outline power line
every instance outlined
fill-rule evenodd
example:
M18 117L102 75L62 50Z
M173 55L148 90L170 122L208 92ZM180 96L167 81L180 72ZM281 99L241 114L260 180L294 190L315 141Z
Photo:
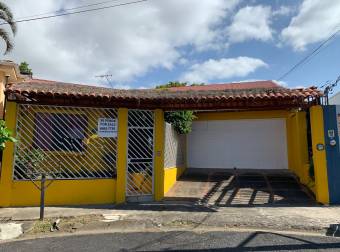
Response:
M63 13L51 15L40 17L24 19L14 21L14 23L18 23L34 21L39 20L47 19L64 16L78 14L90 12L95 11L112 8L122 6L130 5L145 2L149 0L137 0L139 1L135 1L123 3L112 5L101 7L84 10ZM8 23L0 23L0 25L3 25Z
M332 34L324 41L309 54L303 58L290 69L279 78L276 80L281 80L287 76L296 69L301 66L308 60L312 58L314 56L318 54L325 44L326 44L334 38L340 31L340 29L337 30Z
M64 13L68 11L85 8L89 7L96 6L112 2L122 1L120 0L110 0L108 1L98 2L96 3L84 5L73 7L72 8L60 9L55 11L51 11L43 13L41 13L33 15L20 17L17 19L24 19L46 15L60 13Z

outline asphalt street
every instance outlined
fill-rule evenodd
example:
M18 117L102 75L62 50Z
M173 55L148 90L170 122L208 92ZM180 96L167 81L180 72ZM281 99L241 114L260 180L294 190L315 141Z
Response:
M37 252L44 251L94 251L98 252L103 251L340 251L340 238L313 236L291 235L265 232L210 232L200 233L185 231L177 231L175 232L161 232L153 233L149 232L129 233L95 234L89 235L79 235L29 240L16 241L0 244L0 251L33 251Z

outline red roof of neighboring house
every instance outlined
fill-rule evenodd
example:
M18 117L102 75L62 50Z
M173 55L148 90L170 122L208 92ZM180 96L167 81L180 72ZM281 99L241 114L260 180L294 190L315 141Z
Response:
M126 90L75 84L52 81L33 79L29 79L19 83L9 84L6 90L6 94L9 100L15 100L19 102L27 102L43 104L56 104L85 106L99 106L139 108L188 109L250 109L273 108L293 108L307 106L311 102L323 94L314 87L309 88L293 89L285 88L278 85L272 81L262 81L238 83L183 87L156 89L134 89Z
M240 90L247 89L268 88L281 88L283 87L279 85L273 81L269 80L266 80L262 81L256 81L240 82L217 84L200 85L179 87L175 87L169 88L169 90L174 91L187 91L191 90L194 91L215 90Z

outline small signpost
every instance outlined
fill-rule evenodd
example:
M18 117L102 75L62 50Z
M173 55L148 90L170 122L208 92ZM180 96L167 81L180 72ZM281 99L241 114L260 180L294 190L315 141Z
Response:
M31 172L29 177L31 181L34 185L40 192L40 218L38 219L43 220L44 218L45 198L45 192L48 187L53 183L55 178L55 174L51 174L47 172L41 171L43 172L39 172L35 173ZM46 186L46 179L48 179L50 180L48 184ZM36 182L40 180L40 185Z
M101 137L106 138L110 138L117 137L117 122L116 118L98 118L98 136Z

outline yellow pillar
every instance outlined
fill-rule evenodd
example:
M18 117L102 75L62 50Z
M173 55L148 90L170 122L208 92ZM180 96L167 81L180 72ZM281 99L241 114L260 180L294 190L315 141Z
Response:
M117 152L117 168L116 166L117 171L116 192L116 203L124 203L126 195L126 176L127 158L128 126L128 109L124 108L120 108L118 111L118 129Z
M328 178L327 173L327 164L325 146L324 126L323 111L322 107L318 105L319 106L314 106L310 108L311 125L313 156L314 167L315 179L315 186L316 200L321 203L328 204L329 202ZM319 146L319 148L316 147Z
M163 110L159 109L158 109L156 110L155 111L155 122L154 126L155 130L154 137L155 141L154 146L154 153L155 151L154 158L154 199L157 201L162 200L164 196L164 153L165 131L165 127L164 114Z
M289 167L299 178L303 184L307 184L309 181L309 176L308 165L309 161L308 152L307 129L306 112L301 111L299 112L294 112L290 114L287 118L287 131L288 147Z
M287 145L288 163L288 168L294 172L295 172L296 168L296 161L294 157L295 149L295 134L293 125L293 121L295 117L295 113L291 113L290 115L289 113L286 119L286 127L287 141Z
M303 184L307 184L309 181L309 172L308 165L309 161L308 148L307 131L307 127L306 112L300 111L302 112L297 112L296 117L297 142L297 147L298 169L298 175L300 179L300 180Z
M11 198L12 177L13 171L14 161L15 143L7 142L5 148L3 152L1 169L0 192L0 206L5 207L10 206ZM16 124L17 104L13 102L6 102L6 114L5 116L6 126L12 131L14 138L16 134Z

